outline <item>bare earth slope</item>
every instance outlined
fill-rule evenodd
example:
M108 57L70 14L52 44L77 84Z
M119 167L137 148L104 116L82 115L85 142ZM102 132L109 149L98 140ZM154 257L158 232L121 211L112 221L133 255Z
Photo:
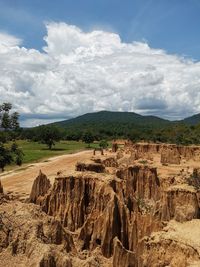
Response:
M78 160L82 160L91 158L92 152L93 151L82 151L84 152L80 152L73 154L65 155L51 158L47 161L39 163L32 164L27 166L28 167L24 170L18 171L13 171L6 174L5 173L0 175L0 179L3 181L4 189L7 191L9 191L17 193L20 195L28 196L30 193L33 182L35 178L38 174L41 169L47 176L50 179L52 183L58 172L66 171L66 169L70 171L74 170L76 164Z
M175 267L200 266L200 147L193 146L189 147L161 144L133 144L127 142L124 147L116 152L107 151L102 155L93 156L91 151L83 152L78 154L56 158L48 162L37 164L20 173L14 173L2 177L2 183L0 197L0 265L5 266L50 267L145 267L157 267L166 266ZM29 196L24 203L25 195Z

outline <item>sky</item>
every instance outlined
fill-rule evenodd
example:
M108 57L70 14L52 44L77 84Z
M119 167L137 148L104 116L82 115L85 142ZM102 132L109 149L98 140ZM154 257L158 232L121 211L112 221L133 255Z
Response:
M62 0L0 0L0 102L11 102L15 110L19 112L22 126L31 126L74 117L89 112L104 110L131 111L146 115L154 115L173 120L180 119L200 112L200 33L199 29L200 21L200 0L76 0L72 1Z

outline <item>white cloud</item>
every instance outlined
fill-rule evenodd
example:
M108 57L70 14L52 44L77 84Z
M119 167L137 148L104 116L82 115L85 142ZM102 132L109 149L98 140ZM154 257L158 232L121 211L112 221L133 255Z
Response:
M16 37L4 32L0 32L0 46L8 46L10 47L17 46L21 45L22 41L21 39Z
M88 32L84 32L75 26L68 25L64 23L47 23L47 34L44 38L46 42L43 53L33 49L20 48L18 39L13 36L13 41L7 41L2 46L0 34L0 89L1 101L10 101L26 120L23 124L29 125L33 122L49 121L51 119L55 120L66 117L71 117L88 112L100 110L119 110L134 111L143 114L153 114L176 119L200 112L200 63L185 59L177 55L171 55L162 50L150 48L147 43L134 42L130 43L123 43L117 34L99 30Z

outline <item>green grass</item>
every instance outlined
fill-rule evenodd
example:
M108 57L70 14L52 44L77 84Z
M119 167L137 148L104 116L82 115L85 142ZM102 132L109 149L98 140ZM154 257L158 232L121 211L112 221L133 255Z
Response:
M94 149L95 147L99 147L98 143L91 144L89 148L88 147L88 145L82 142L70 141L61 141L56 143L52 150L49 150L47 146L46 145L41 143L24 140L18 140L17 143L22 150L24 154L23 163L21 167L20 166L20 170L27 167L23 167L23 164L33 163L43 161L48 161L48 158L61 155L74 153L80 151L87 150L85 149ZM7 171L17 167L13 163L12 165L6 166L5 170Z
M81 142L69 141L61 141L56 143L52 150L49 150L45 144L35 142L20 140L16 142L22 150L24 154L23 163L28 163L41 161L42 159L49 158L55 156L77 152L83 150L88 149L85 143ZM91 144L91 148L98 147L98 144Z

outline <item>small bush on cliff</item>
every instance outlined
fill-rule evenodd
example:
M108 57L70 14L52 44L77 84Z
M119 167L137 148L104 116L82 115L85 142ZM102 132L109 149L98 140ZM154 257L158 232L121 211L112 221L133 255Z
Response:
M141 164L147 165L146 164L149 162L146 160L139 160L141 161L137 161Z
M191 176L187 179L187 183L192 186L194 186L196 190L200 190L200 172L196 169L195 168L192 175L189 175Z
M138 207L138 210L143 214L149 213L151 210L151 206L147 203L146 203L145 199L138 197L136 199L136 203Z

